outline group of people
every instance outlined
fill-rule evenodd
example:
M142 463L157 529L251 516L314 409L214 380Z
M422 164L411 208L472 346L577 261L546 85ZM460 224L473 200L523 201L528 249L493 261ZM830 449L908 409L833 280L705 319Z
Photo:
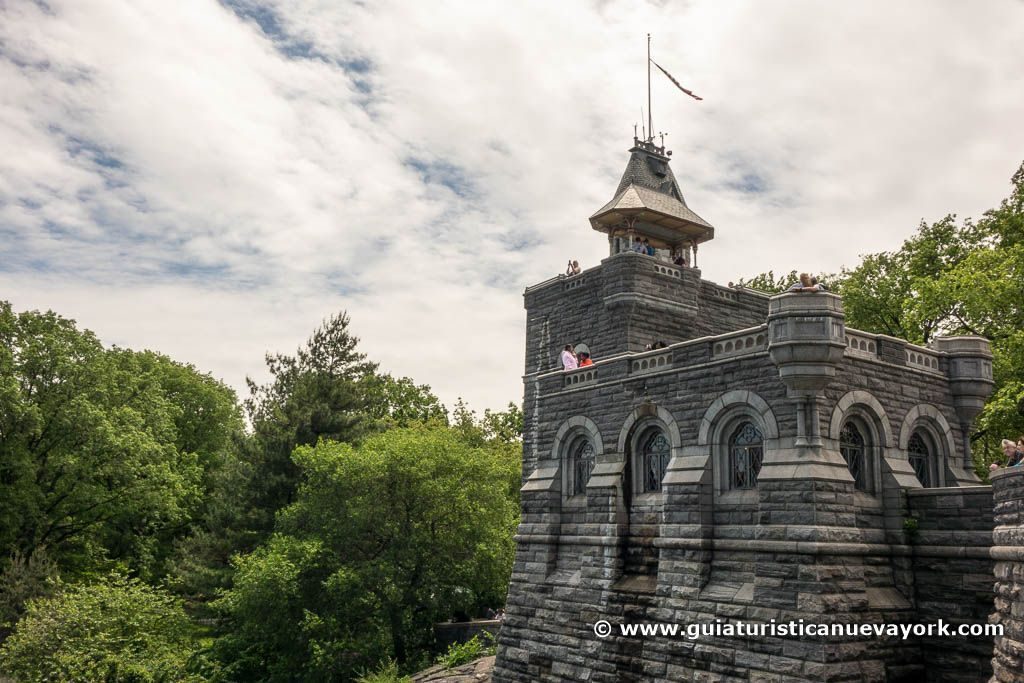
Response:
M639 240L634 243L632 251L650 256L654 256L656 253L656 249L652 246L647 238L645 238L641 241Z
M656 256L656 250L654 246L650 244L649 239L645 238L641 241L634 242L633 251L650 256ZM683 267L687 265L682 250L673 251L671 260L674 265Z
M799 277L799 281L793 284L786 292L816 292L827 291L826 287L818 282L817 278L807 273L801 273Z
M633 242L632 251L638 253L650 256L657 256L657 249L651 244L648 238ZM671 258L671 262L675 265L681 267L688 266L683 249L672 251ZM573 276L578 275L582 272L578 261L569 258L565 272L565 276Z
M589 352L581 352L577 354L572 344L567 344L564 348L560 355L561 362L564 370L569 370L594 365Z
M1016 443L1009 439L1003 439L1001 443L1001 448L1006 459L1006 464L1000 465L994 463L990 465L990 472L1003 467L1010 467L1021 466L1024 462L1024 435L1021 435Z
M645 351L657 350L667 348L668 344L665 342L660 340L653 343L648 343L645 347Z

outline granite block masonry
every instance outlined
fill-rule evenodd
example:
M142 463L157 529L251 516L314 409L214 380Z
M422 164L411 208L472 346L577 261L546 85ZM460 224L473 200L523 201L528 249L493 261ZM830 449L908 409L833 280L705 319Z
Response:
M845 327L842 300L824 290L768 295L740 287L724 287L702 279L696 265L697 247L713 238L714 228L687 207L662 147L636 139L626 171L612 201L591 217L591 226L609 237L609 258L576 276L560 276L528 288L522 510L512 582L493 676L496 682L577 681L983 681L992 676L993 640L858 638L699 638L595 636L594 623L676 623L804 621L811 623L917 623L937 620L984 624L993 610L992 491L972 473L969 431L993 384L989 343L978 337L939 338L926 347ZM564 372L557 361L565 343L589 346L594 365ZM1019 656L1015 641L1006 641L1007 661Z

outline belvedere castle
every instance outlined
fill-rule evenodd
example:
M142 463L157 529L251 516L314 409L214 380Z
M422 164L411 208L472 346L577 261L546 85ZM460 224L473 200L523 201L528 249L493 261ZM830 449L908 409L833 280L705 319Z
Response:
M527 323L522 511L513 575L493 678L496 682L585 681L1024 681L1024 608L1018 597L1023 578L1024 467L997 472L985 487L973 473L969 432L993 385L990 345L979 337L940 337L927 347L845 327L842 299L825 291L774 295L705 281L697 265L698 248L713 238L715 228L689 208L670 167L670 153L650 139L636 140L615 196L589 219L593 228L607 236L611 254L594 268L531 286L525 292ZM619 624L783 623L803 619L806 623L907 624L1004 624L1004 637L686 637L619 635ZM597 362L574 370L562 370L558 355L566 343L587 344ZM654 257L631 248L643 238L658 250ZM600 620L613 626L606 638L594 633Z

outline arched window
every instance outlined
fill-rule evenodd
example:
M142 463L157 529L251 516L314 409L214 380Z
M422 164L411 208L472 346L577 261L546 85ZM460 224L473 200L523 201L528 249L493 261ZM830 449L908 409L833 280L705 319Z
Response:
M748 421L739 425L732 434L728 442L729 476L729 489L752 489L756 487L757 477L761 468L763 459L763 436L754 424Z
M661 483L668 466L671 448L669 440L661 429L656 427L651 427L644 432L638 441L642 474L642 492L657 492L661 490Z
M923 436L920 430L916 430L909 439L907 447L908 457L910 463L913 468L918 479L923 487L928 487L932 486L930 473L932 456L933 451L929 446L929 440Z
M595 454L594 447L589 438L581 435L571 443L569 451L569 463L571 475L571 481L570 496L584 494L595 463Z
M870 491L867 455L867 446L861 430L853 421L847 421L843 426L840 433L840 450L855 481L855 489L863 491Z

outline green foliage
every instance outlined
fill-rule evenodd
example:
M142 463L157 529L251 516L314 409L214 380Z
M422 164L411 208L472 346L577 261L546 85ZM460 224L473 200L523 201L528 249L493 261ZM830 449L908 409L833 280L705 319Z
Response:
M518 453L467 443L457 428L421 425L369 436L359 446L330 442L297 449L293 457L304 478L294 503L280 513L277 533L256 552L238 559L235 585L218 603L231 627L215 648L234 679L275 681L344 679L389 657L406 667L422 662L432 643L432 624L453 614L503 602L511 565L518 508L509 491L509 481L518 474Z
M830 282L831 289L843 296L847 327L899 337L925 345L940 335L981 335L992 342L995 390L976 423L975 467L980 476L987 477L987 463L1001 461L998 445L1001 438L1015 438L1024 433L1024 163L1013 175L1011 195L976 223L968 219L960 222L952 214L933 224L922 222L916 231L897 251L866 255L857 267L844 270ZM770 272L755 277L746 285L777 292L781 282Z
M452 413L452 425L467 442L479 445L490 443L521 444L523 428L523 414L520 407L510 402L505 411L493 411L486 409L482 418L477 418L475 411L471 410L460 397Z
M370 393L367 410L368 416L377 422L378 429L409 426L417 422L434 422L447 423L448 417L447 410L427 385L417 385L409 377L395 378L389 374L381 374L373 378L368 388Z
M799 275L796 270L792 270L786 275L776 278L773 270L767 272L758 274L748 281L741 278L738 283L740 286L773 294L785 292L790 286L799 280Z
M0 643L5 638L20 617L28 600L50 595L58 573L57 567L49 557L44 548L39 548L30 557L16 550L11 555L0 573Z
M436 661L447 669L454 668L473 661L482 657L495 654L496 648L495 638L491 633L485 631L482 638L475 635L464 643L452 643L446 652L438 657Z
M314 445L321 439L353 443L373 428L369 409L376 365L367 361L365 355L355 350L359 340L348 332L349 317L342 313L327 319L293 355L267 354L266 363L272 379L262 386L248 379L251 395L244 403L254 431L253 447L248 451L253 467L250 507L265 512L257 522L261 530L269 531L273 523L273 512L292 502L299 482L299 470L290 457L294 447L304 445Z
M909 541L912 542L917 538L919 531L919 520L916 516L905 517L903 523L903 529L906 536Z
M78 330L73 322L50 312L14 313L8 303L0 303L0 553L21 552L27 559L45 545L52 559L70 576L98 567L109 557L150 575L159 574L174 542L198 506L204 486L204 468L221 458L232 433L241 423L233 392L211 378L156 353L104 348L92 333Z
M393 660L388 660L382 663L373 671L360 674L355 683L412 683L412 678L408 676L402 676L399 672L397 663Z
M66 587L53 597L31 600L15 632L0 648L0 661L6 673L25 683L40 681L70 682L103 681L114 683L166 683L202 680L185 672L197 649L187 617L178 601L165 592L114 573L101 583Z

